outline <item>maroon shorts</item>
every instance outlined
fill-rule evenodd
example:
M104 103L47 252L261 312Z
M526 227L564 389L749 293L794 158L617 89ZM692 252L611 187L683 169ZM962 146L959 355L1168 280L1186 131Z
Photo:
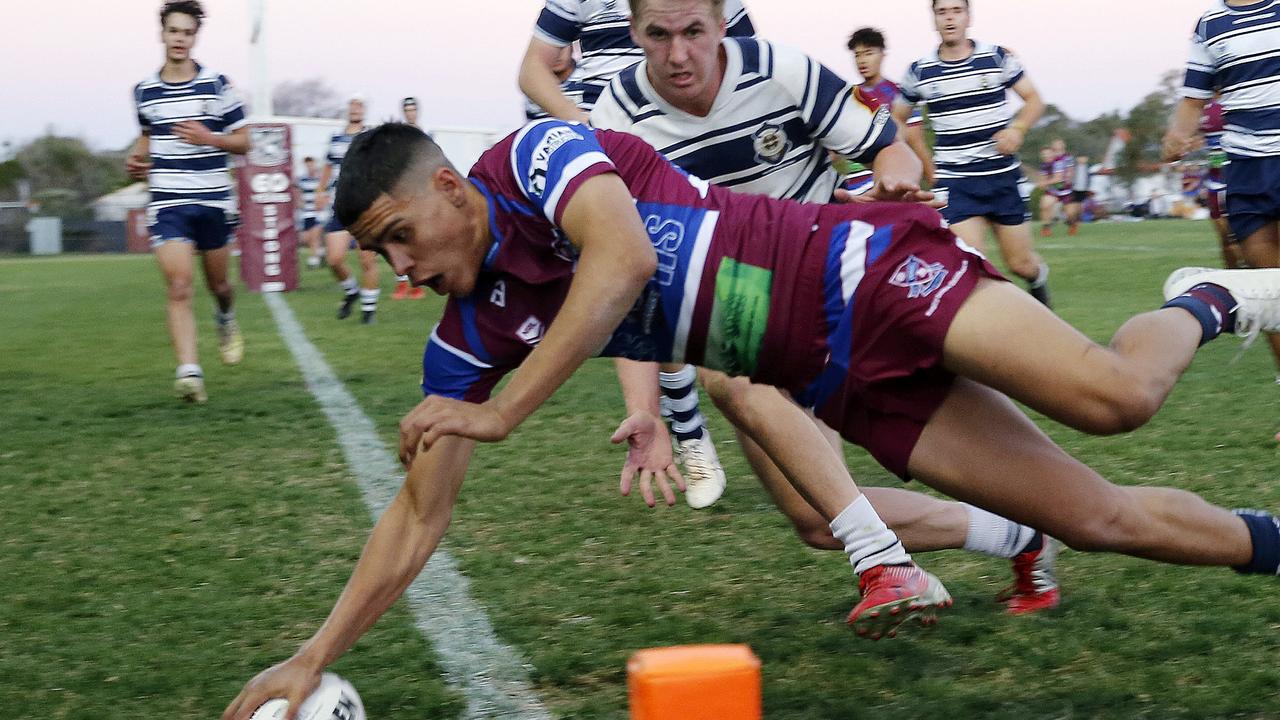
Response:
M816 415L848 440L866 448L879 463L904 480L909 479L907 463L925 425L949 394L955 376L943 366L943 343L955 315L982 278L1003 279L999 271L977 252L963 245L948 229L910 222L877 258L865 265L865 273L854 292L847 369L840 387L817 404ZM840 343L832 342L832 356L836 358Z

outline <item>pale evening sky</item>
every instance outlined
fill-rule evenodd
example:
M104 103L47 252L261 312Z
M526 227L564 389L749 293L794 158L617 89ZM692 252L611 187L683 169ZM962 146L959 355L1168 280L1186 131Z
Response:
M321 77L341 93L360 92L368 97L371 120L390 119L404 95L418 96L425 124L512 129L523 119L515 74L542 0L445 1L441 0L265 0L272 82ZM82 136L98 149L121 148L137 134L130 88L162 63L156 0L74 1L53 12L39 3L9 3L4 12L5 38L0 51L0 141L23 142L53 127L58 133ZM1182 66L1192 25L1211 0L1069 0L974 0L972 37L1015 49L1044 98L1080 120L1131 106L1156 87L1161 72ZM845 77L857 79L845 42L851 31L865 24L880 28L888 37L887 76L897 78L909 63L937 44L928 0L745 0L758 32L767 39L803 49ZM208 17L192 56L229 76L246 97L250 95L249 0L205 0Z

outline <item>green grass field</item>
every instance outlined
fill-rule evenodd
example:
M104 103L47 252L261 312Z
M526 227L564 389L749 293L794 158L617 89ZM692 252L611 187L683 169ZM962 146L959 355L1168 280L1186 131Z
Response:
M1033 618L1007 618L992 598L1008 579L1007 563L956 552L918 556L958 600L937 627L876 644L856 638L842 622L856 595L846 559L804 547L749 474L721 418L711 418L731 485L714 509L657 508L616 495L622 453L607 441L622 412L610 364L595 360L507 442L479 450L446 540L502 639L524 655L539 694L559 718L626 718L625 658L637 648L699 642L748 642L764 662L765 716L771 720L940 716L1014 718L1280 718L1280 619L1275 580L1066 551L1059 562L1066 595L1061 609ZM12 718L214 718L254 672L287 656L324 620L372 524L327 422L304 385L260 297L242 293L239 313L248 343L246 363L230 370L217 365L208 295L197 302L210 403L184 407L171 398L172 366L159 276L148 257L74 257L52 260L0 259L0 541L0 706ZM1055 440L1118 483L1182 486L1221 504L1280 508L1276 470L1277 388L1265 342L1233 363L1240 344L1228 338L1205 349L1153 423L1128 437L1095 439L1045 423ZM1156 307L1163 276L1179 265L1217 263L1207 224L1172 221L1086 227L1079 238L1042 241L1060 314L1102 341L1130 314ZM441 303L384 303L375 327L333 320L337 293L324 273L308 271L302 289L287 298L310 336L392 446L399 416L417 402L421 348ZM466 700L442 681L436 658L401 603L333 668L358 686L372 718L455 718ZM860 484L896 482L852 447L849 461Z

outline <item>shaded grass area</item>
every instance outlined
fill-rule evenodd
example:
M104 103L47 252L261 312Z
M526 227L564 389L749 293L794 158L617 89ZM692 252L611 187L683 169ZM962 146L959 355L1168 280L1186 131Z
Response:
M920 556L958 599L938 627L876 644L855 638L842 622L857 593L844 556L805 548L751 477L727 426L712 412L712 426L731 484L713 509L649 508L615 491L623 453L606 440L623 413L609 362L593 361L505 443L479 449L447 539L502 638L524 654L540 693L559 717L626 718L625 660L636 648L696 642L748 642L764 661L766 718L962 717L1027 718L1260 718L1280 716L1280 618L1273 580L1102 555L1065 552L1060 561L1065 596L1063 608L1034 618L1006 618L992 597L1008 580L1007 563L956 552ZM211 716L255 670L286 655L319 624L344 580L369 524L326 425L300 381L259 300L247 295L241 315L250 343L245 367L227 371L207 362L211 402L203 408L178 407L167 396L170 365L157 280L149 263L87 261L70 263L0 262L0 302L29 312L0 316L7 343L0 384L15 391L0 413L3 567L15 600L0 604L0 627L9 641L0 650L0 698L22 710L55 707L52 717L89 717L89 709L115 706L180 717ZM1272 361L1262 343L1234 363L1239 343L1227 339L1205 348L1154 422L1122 438L1090 438L1042 421L1055 440L1117 483L1182 486L1225 506L1280 507L1273 435L1279 428ZM1059 313L1100 342L1130 315L1158 306L1160 283L1173 267L1217 262L1210 229L1201 222L1087 226L1079 238L1042 241ZM419 399L420 352L441 302L384 302L374 327L333 320L338 295L322 272L312 271L289 301L308 333L392 445L399 417ZM461 702L439 683L431 655L399 606L334 669L354 680L376 717L453 717ZM859 483L893 485L895 481L852 447L847 455ZM202 299L202 340L212 336Z

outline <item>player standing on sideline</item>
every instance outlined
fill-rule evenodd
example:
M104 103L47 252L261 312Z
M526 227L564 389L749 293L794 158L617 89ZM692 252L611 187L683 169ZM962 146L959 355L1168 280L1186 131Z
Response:
M892 111L894 103L900 98L901 92L897 84L882 75L882 65L886 52L886 43L882 31L865 26L851 34L846 47L853 53L856 68L864 81L858 88L861 100L873 110L885 107ZM914 111L905 122L905 139L907 144L920 157L928 157L928 150L923 131L923 118L918 111ZM870 190L872 185L869 175L864 181L845 187L857 195L859 189ZM924 164L924 181L926 185L933 185L932 164Z
M854 100L854 87L803 53L762 40L726 37L717 0L633 0L632 31L645 59L619 73L600 96L591 115L591 126L635 134L678 167L709 182L743 193L763 193L775 198L815 202L831 201L839 178L829 159L834 154L877 168L873 196L914 199L921 167L910 150L899 141L889 111L896 89L882 78L874 84L876 102ZM874 507L912 552L963 547L1017 560L1015 590L1008 599L1011 612L1027 612L1056 606L1060 595L1053 573L1054 546L1035 531L976 508L898 489L868 488L865 492ZM841 549L822 515L798 493L789 478L813 470L807 461L784 469L785 455L775 458L756 438L767 434L784 443L805 432L816 436L813 447L824 447L822 433L830 437L834 466L844 468L841 438L798 409L776 389L706 370L700 374L710 397L736 429L742 450L760 481L806 542L822 549ZM618 367L629 412L653 409L655 367L630 362ZM859 48L883 49L883 36L866 28L853 35ZM882 52L859 63L865 77L877 78ZM914 543L916 522L933 526L932 542ZM662 471L671 461L665 453L641 470ZM804 102L810 84L818 87L810 105ZM687 497L703 489L688 479ZM757 128L752 135L740 134L741 127ZM999 548L982 539L1000 537Z
M164 4L160 11L161 39L166 53L163 68L135 86L134 96L141 132L126 159L126 170L134 179L147 180L152 194L147 208L151 246L167 286L167 324L177 360L175 393L188 402L207 401L202 369L198 362L196 325L192 309L194 254L200 254L207 287L218 305L215 314L221 359L228 366L241 362L245 346L234 312L234 290L228 279L229 243L236 216L227 166L227 153L244 154L250 146L243 107L227 78L196 63L190 55L205 16L201 4L195 0L175 0Z
M1275 21L1280 0L1245 2L1237 0L1217 0L1195 25L1180 103L1174 112L1164 143L1165 160L1173 161L1196 149L1202 141L1196 132L1211 98L1218 92L1223 110L1225 127L1220 143L1229 161L1222 170L1226 189L1225 216L1246 262L1253 268L1280 267L1280 74L1276 70L1275 48L1280 47L1280 26ZM1272 334L1269 339L1276 362L1280 366L1280 336Z
M348 250L358 248L354 239L338 221L332 212L324 228L327 262L342 290L343 298L337 313L337 319L346 319L359 298L362 313L361 320L363 324L374 324L380 290L379 277L375 254L362 250L358 252L361 268L359 283L345 261ZM365 130L365 101L362 95L355 95L348 100L347 124L342 132L333 134L330 141L326 164L321 173L320 184L323 189L317 194L317 208L328 208L341 171L341 165L348 149L355 136Z
M552 117L586 123L590 112L600 94L617 73L639 61L644 56L630 35L630 7L624 0L546 0L519 70L518 83L525 96ZM755 31L741 0L725 0L724 13L729 36L753 37ZM578 41L582 57L564 82L557 77L557 69L563 67L565 50Z
M407 276L397 275L397 284L391 296L392 300L412 299L416 300L425 299L425 291L419 287L412 287ZM418 116L419 110L416 98L411 96L403 99L401 104L403 123L419 128Z
M316 196L320 185L315 159L308 155L304 160L305 173L295 180L295 200L302 211L302 220L301 235L310 252L305 265L309 268L319 268L324 256L321 241L321 228L317 219Z
M971 41L967 35L971 20L969 0L931 0L936 27L942 42L934 53L913 63L900 85L904 102L898 105L894 116L904 122L917 104L925 103L935 134L934 158L922 157L924 164L935 164L936 190L949 204L941 211L955 233L978 250L985 249L988 227L993 232L1009 271L1026 281L1032 296L1049 307L1048 267L1033 248L1028 203L1030 189L1016 157L1028 130L1044 112L1044 104L1016 57L1003 47ZM1017 116L1011 119L1006 94L1010 89L1025 101Z
M535 27L519 72L519 85L527 98L550 116L569 121L589 122L589 113L606 86L618 73L640 61L645 55L631 35L631 5L621 0L547 0ZM685 500L694 508L707 507L719 498L727 482L704 416L699 412L695 370L691 367L668 366L659 375L662 415L668 420L690 485ZM725 0L721 9L728 36L754 36L754 28L741 0ZM562 69L566 50L577 41L582 55L566 82L558 79L557 70ZM627 373L628 360L616 360L620 375Z
M984 260L943 227L936 212L914 203L805 204L733 193L677 170L637 137L547 119L527 125L487 151L464 179L422 132L388 124L356 139L338 191L336 211L366 245L419 284L451 297L424 353L424 400L401 422L401 456L409 467L403 487L378 522L329 618L291 658L257 675L227 707L223 720L245 720L266 698L283 697L295 705L317 684L321 671L348 650L418 575L446 531L476 441L500 442L551 396L586 359L598 353L712 364L819 401L819 412L897 473L1021 516L1081 549L1115 551L1164 562L1212 566L1274 576L1280 568L1280 522L1263 512L1218 509L1188 491L1113 485L1057 447L1009 398L1080 430L1098 434L1126 432L1150 420L1201 346L1225 332L1280 328L1280 271L1226 270L1172 276L1165 307L1133 318L1118 330L1110 348L1097 345L1009 284ZM880 577L920 573L855 487L836 482L810 490L861 571L881 568ZM635 413L617 431L642 452L661 420L649 413ZM500 378L514 370L511 381L493 395ZM812 462L827 463L831 453L816 453Z

